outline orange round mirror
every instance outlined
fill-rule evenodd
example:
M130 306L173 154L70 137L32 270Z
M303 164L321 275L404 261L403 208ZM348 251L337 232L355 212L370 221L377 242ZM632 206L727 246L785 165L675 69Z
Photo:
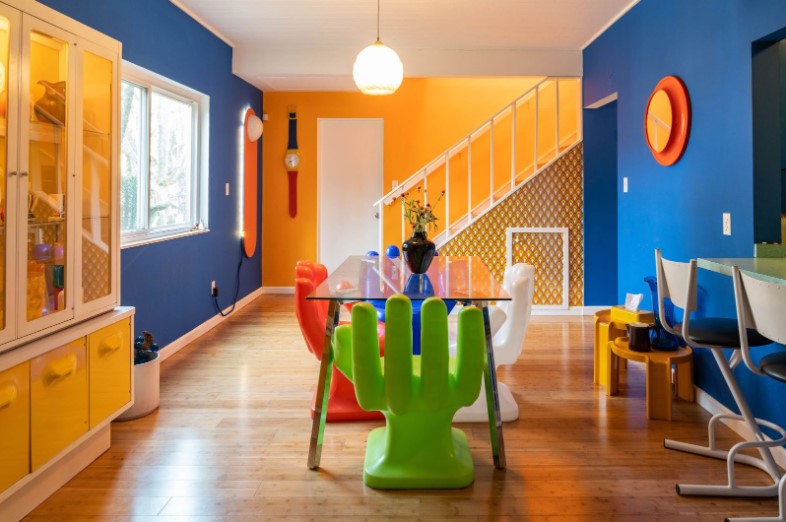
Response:
M646 115L646 134L648 143L651 148L658 152L662 152L665 148L671 135L672 123L672 111L670 102L667 94L662 90L657 90L652 97Z
M681 80L675 76L669 76L662 79L657 85L650 96L645 110L644 127L645 139L656 161L664 166L668 166L677 162L686 148L690 127L690 105L687 91Z

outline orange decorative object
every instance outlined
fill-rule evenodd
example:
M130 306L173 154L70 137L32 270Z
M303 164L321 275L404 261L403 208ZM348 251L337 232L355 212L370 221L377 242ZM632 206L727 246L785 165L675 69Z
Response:
M257 234L257 200L258 142L249 140L247 129L249 118L256 115L254 110L249 108L245 114L243 135L244 143L244 158L243 203L244 207L243 214L243 246L245 256L249 258L253 256L256 248Z
M689 95L683 82L677 76L666 76L658 83L649 98L645 111L644 127L645 139L649 148L657 162L665 166L670 166L677 162L685 151L690 133L691 113Z
M327 270L323 265L306 261L298 261L295 270L295 309L299 325L309 351L321 361L328 307L328 301L307 300L306 298L327 276ZM333 367L328 397L327 422L340 421L382 419L383 415L377 411L368 411L361 409L357 402L354 386L337 368ZM384 325L378 323L378 335L381 348L384 342ZM313 416L315 393L311 408L311 415Z

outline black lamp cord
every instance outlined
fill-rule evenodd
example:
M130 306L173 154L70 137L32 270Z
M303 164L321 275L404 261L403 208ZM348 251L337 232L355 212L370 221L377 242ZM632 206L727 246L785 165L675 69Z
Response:
M225 313L219 305L218 300L218 296L216 295L213 296L214 304L217 311L223 318L231 314L234 310L236 306L239 293L240 279L240 273L243 262L244 255L243 246L243 242L241 238L240 245L240 255L239 262L237 267L236 276L236 287L231 308Z

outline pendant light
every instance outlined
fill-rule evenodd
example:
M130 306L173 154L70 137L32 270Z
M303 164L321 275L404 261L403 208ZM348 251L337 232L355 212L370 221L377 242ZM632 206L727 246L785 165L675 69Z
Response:
M358 54L353 67L353 80L362 93L370 95L386 95L393 94L401 84L403 77L403 65L396 52L382 43L379 38L379 28L380 6L378 0L377 27L377 39L373 44L365 48Z

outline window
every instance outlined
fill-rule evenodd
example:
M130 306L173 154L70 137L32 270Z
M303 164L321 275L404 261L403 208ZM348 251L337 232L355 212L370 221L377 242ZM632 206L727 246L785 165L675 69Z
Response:
M198 92L124 61L121 94L121 119L120 210L121 242L123 246L131 246L207 230L207 168L209 97Z

